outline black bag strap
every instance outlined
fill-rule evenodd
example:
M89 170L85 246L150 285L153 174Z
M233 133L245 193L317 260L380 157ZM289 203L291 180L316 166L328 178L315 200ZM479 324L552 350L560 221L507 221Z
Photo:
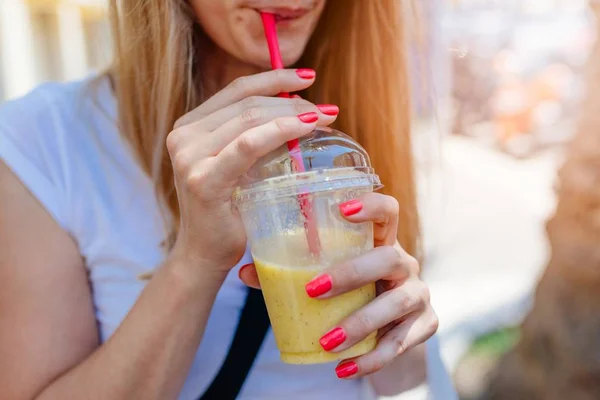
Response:
M210 386L198 400L235 400L239 393L251 369L269 328L270 324L261 290L249 288L244 307L242 311L230 349L220 370Z

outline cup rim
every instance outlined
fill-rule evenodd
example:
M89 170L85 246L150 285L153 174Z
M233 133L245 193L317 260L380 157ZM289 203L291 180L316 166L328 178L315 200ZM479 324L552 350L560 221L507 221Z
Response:
M344 167L342 168L329 168L273 177L244 186L237 186L232 196L233 203L238 207L243 204L279 199L283 197L295 197L299 195L343 189L370 186L374 191L383 188L379 177L371 167Z

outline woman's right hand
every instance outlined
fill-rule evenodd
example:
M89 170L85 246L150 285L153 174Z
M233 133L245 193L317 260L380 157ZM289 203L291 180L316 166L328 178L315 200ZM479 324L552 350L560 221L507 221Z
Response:
M273 97L282 92L293 92L305 89L314 83L316 73L312 70L301 69L297 70L275 70L237 79L204 103L178 120L173 131L167 136L167 146L173 167L180 210L180 226L172 255L184 257L188 264L202 264L211 271L223 276L241 259L246 247L246 237L241 220L231 203L232 194L241 176L261 157L289 141L310 133L317 125L324 126L331 124L336 119L338 108L332 105L316 105L299 98L281 98Z

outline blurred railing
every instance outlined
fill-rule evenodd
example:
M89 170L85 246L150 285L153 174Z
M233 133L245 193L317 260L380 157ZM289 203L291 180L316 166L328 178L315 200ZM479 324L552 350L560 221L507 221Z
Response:
M105 68L110 58L110 37L108 24L105 17L106 9L106 1L100 0L1 0L0 5L0 101L22 95L41 82L52 80L68 80L82 78L92 71Z

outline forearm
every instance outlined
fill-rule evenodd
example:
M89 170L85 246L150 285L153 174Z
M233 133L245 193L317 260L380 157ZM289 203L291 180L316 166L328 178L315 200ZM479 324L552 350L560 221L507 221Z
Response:
M173 260L162 266L140 295L139 299L111 338L80 364L56 380L38 396L37 400L64 399L169 399L175 399L179 394L199 345L217 293L225 276L205 276L200 280L187 276L180 261Z
M397 358L389 365L369 378L373 387L378 395L383 396L392 396L414 388L425 382L427 377L425 350L425 345L421 344Z

